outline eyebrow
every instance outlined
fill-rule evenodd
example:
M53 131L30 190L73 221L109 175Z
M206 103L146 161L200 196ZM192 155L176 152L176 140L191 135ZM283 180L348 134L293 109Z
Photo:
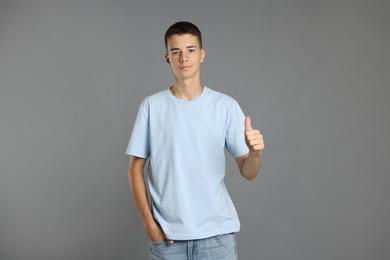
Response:
M191 45L189 46L184 47L187 49L194 48L198 47L195 45ZM173 51L180 50L180 48L171 48L170 51Z

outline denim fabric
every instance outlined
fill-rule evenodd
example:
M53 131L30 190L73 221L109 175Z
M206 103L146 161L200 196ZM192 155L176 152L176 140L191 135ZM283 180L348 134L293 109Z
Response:
M157 243L153 242L150 243L150 260L237 260L237 248L234 234L223 234L225 235L220 235L209 238L196 240L174 241L173 245L168 245L166 241L158 242Z

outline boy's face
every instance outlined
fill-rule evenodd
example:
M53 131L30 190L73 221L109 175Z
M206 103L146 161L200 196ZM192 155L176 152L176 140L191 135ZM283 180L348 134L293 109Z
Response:
M205 56L205 50L200 47L197 37L193 35L189 34L184 34L182 35L174 35L169 38L167 42L167 52L165 56L167 62L170 66L176 78L180 80L183 80L195 77L200 77L200 65L203 61Z

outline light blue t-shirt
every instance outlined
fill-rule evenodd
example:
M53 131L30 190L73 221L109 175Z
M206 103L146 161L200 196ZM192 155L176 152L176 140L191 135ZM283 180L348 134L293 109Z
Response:
M205 238L225 233L238 232L240 228L240 223L235 208L224 183L225 169L225 148L235 159L249 152L244 137L244 123L245 117L238 103L229 96L204 87L203 93L192 101L187 101L177 98L167 89L148 97L141 103L127 149L126 154L150 159L147 169L147 184L151 199L152 212L156 220L161 226L167 238L175 240L188 240Z

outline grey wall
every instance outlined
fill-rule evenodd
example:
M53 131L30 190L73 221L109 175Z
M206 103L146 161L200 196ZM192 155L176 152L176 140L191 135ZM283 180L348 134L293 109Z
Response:
M262 172L253 183L240 178L233 160L229 157L227 182L242 222L242 231L237 235L240 259L293 260L311 259L322 260L343 260L390 259L388 247L390 238L389 169L390 126L389 115L390 5L388 1L199 1L35 1L1 0L0 8L0 259L146 259L147 240L130 195L127 180L128 157L124 154L139 104L144 97L167 87L171 82L170 70L164 62L163 36L168 26L179 20L192 20L203 32L207 56L202 68L202 81L210 87L231 95L237 99L246 113L252 116L253 125L263 132L266 142Z

